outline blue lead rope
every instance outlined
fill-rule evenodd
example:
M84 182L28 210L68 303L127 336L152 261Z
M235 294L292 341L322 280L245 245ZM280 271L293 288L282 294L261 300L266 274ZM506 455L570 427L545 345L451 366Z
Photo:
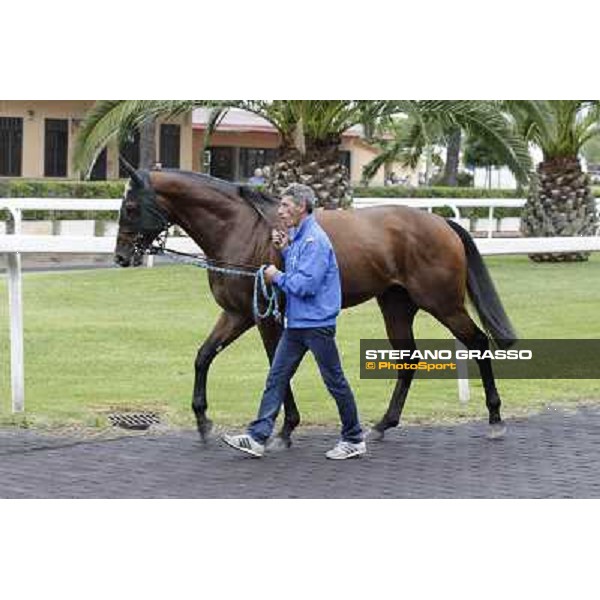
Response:
M174 251L164 248L160 248L153 253L161 255L177 263L192 265L226 275L235 276L239 276L254 277L253 306L253 313L255 321L273 316L280 324L282 320L282 316L279 306L279 293L276 287L271 284L270 289L265 280L264 273L267 265L262 265L258 270L244 269L245 270L219 266L212 264L207 260L200 257ZM267 306L265 311L261 312L259 308L259 287Z
M270 291L265 279L264 272L268 265L262 265L256 272L254 285L253 310L255 321L273 316L277 322L281 323L281 313L279 307L279 293L275 285L271 284ZM259 286L267 305L265 311L261 313L259 306Z

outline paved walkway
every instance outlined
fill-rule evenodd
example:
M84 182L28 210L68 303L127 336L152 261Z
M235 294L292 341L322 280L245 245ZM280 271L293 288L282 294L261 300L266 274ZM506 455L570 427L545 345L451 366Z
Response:
M486 423L478 422L449 426L411 426L391 431L384 442L370 444L368 457L350 461L326 461L324 453L336 439L336 431L324 428L301 428L291 449L258 460L239 455L219 442L204 447L192 431L166 431L122 436L112 440L82 440L52 437L25 430L0 430L0 497L5 498L548 498L600 498L600 408L588 407L572 411L551 410L529 418L510 420L506 439L493 441L486 439Z

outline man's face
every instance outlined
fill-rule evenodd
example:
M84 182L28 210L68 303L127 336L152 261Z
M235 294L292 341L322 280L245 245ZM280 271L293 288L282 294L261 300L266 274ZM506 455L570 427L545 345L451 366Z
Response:
M284 197L281 200L278 209L278 216L282 222L287 227L297 227L305 213L305 204L303 201L299 206L294 202L291 197Z

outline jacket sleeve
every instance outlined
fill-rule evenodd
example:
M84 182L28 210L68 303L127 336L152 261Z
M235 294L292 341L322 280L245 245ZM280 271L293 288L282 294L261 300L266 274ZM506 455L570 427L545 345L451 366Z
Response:
M330 248L316 240L306 243L300 254L298 267L292 274L282 273L277 274L273 280L276 285L286 293L302 297L314 296L325 276L329 265L330 253Z

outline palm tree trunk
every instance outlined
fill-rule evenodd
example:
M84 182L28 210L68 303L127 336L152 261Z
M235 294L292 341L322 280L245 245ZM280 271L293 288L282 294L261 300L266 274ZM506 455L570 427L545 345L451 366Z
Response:
M431 145L426 145L426 166L425 181L425 185L428 186L431 184L433 161L432 149Z
M450 133L447 147L445 168L443 181L446 186L456 187L459 166L459 162L461 143L461 137L462 133L460 127L454 127Z
M345 208L351 204L351 188L348 170L345 165L339 163L339 140L335 140L328 144L316 146L307 140L305 153L301 154L298 150L289 146L281 148L279 160L269 169L269 175L266 186L268 192L279 198L286 187L294 183L301 183L312 188L318 200L318 206L329 209Z
M140 160L139 169L150 169L157 163L156 148L156 130L157 128L155 119L148 119L140 126Z
M522 230L524 235L533 237L574 236L594 236L597 221L595 199L590 187L588 176L582 172L579 160L575 157L561 157L544 160L537 168L537 181L533 182L529 196L522 215ZM538 262L581 261L587 260L590 253L579 252L575 253L553 253L530 255L531 259Z

